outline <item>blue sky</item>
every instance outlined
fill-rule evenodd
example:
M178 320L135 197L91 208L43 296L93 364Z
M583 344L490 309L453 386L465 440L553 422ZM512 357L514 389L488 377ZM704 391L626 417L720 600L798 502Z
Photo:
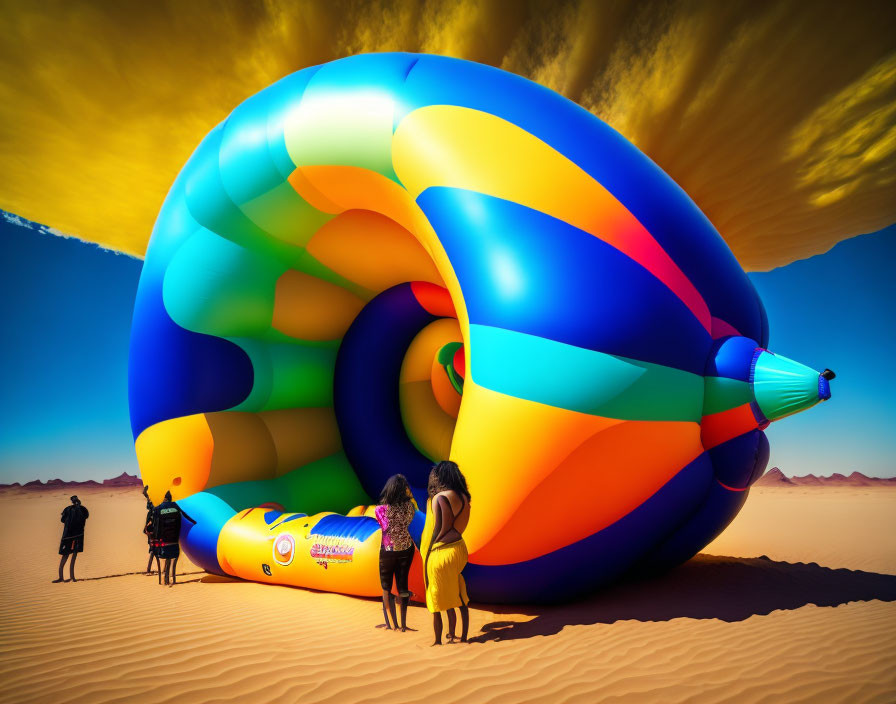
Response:
M769 316L770 350L820 370L828 367L838 375L831 385L832 399L805 412L772 424L767 431L771 447L771 464L779 466L786 474L820 474L861 472L870 476L896 476L896 384L893 380L896 349L896 224L876 233L839 242L830 252L764 273L749 275L765 304Z
M72 238L60 237L55 230L0 212L0 302L4 335L0 381L0 482L27 481L36 478L99 479L137 470L127 410L127 355L132 308L142 261ZM883 231L842 242L827 253L768 272L750 275L770 314L771 350L821 370L826 366L836 371L832 400L806 412L771 425L768 431L772 449L771 463L789 474L848 472L855 470L874 476L896 476L896 405L890 376L896 356L896 275L891 271L896 260L896 224Z
M128 419L127 394L127 361L131 314L142 261L71 238L59 237L46 227L20 220L26 227L7 221L8 215L0 220L0 301L4 342L0 348L0 384L3 400L0 410L0 482L55 478L72 479L105 478L125 472L136 473L136 462Z

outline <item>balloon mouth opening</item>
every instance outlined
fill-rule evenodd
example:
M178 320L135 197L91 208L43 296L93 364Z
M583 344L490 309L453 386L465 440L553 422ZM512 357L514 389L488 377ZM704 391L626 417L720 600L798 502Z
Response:
M373 294L349 322L339 342L332 377L332 406L344 459L366 494L374 500L391 475L403 473L419 501L425 494L430 470L435 463L449 457L463 398L464 379L468 374L469 347L457 311L463 307L459 285L452 288L445 284L454 273L444 270L421 234L384 213L378 217L391 223L390 249L399 264L388 281L382 278L375 286L365 285ZM370 242L359 243L352 257L378 260L382 252ZM349 279L348 272L340 272L336 258L322 263ZM353 219L349 211L337 217Z
M466 347L450 294L445 287L429 282L416 281L396 285L381 292L367 303L348 328L341 343L335 364L333 405L341 441L347 459L368 495L375 497L390 476L397 473L405 474L416 494L422 495L427 483L429 471L434 463L448 458L463 397Z

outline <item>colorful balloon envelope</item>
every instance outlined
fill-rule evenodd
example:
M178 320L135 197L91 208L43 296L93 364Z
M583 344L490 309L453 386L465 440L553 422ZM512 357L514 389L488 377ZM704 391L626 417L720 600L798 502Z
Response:
M556 93L504 71L443 56L389 53L356 56L296 72L245 101L199 145L171 188L152 234L135 306L130 359L130 414L142 476L155 501L168 489L196 523L185 524L181 543L192 561L210 571L260 581L371 596L380 594L377 566L380 535L371 507L390 474L405 474L421 507L432 463L450 457L466 475L472 495L466 578L471 599L486 602L558 601L587 593L629 572L667 568L694 556L734 518L769 459L765 425L830 397L829 377L767 351L767 318L757 294L722 238L686 194L650 160L601 120ZM421 593L418 556L412 574L412 590ZM424 519L418 514L411 528L418 542Z

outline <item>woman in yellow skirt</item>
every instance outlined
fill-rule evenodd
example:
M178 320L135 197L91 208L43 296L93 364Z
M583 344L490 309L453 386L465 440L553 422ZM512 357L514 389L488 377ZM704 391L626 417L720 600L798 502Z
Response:
M424 562L424 575L427 608L433 613L435 641L432 645L440 645L443 626L441 612L448 611L448 641L454 642L456 619L454 609L459 608L461 615L462 627L461 642L466 642L469 624L468 597L462 571L467 563L468 553L462 534L468 524L470 515L470 497L465 478L455 462L443 461L433 467L429 476L426 520L423 530L420 549Z

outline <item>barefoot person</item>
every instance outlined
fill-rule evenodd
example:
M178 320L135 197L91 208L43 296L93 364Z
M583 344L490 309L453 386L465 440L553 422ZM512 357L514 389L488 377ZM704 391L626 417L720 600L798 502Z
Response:
M380 570L385 628L391 630L388 613L391 613L392 623L395 629L399 629L396 617L395 599L391 591L394 578L400 603L401 631L405 633L407 607L410 594L408 587L408 577L414 554L414 545L408 529L417 509L406 478L398 473L388 479L382 491L379 504L375 510L375 516L382 530L380 557Z
M70 496L71 505L66 507L61 513L61 521L64 525L62 538L60 543L59 554L62 556L59 565L58 579L52 581L56 583L60 583L65 581L63 577L63 568L67 559L71 554L70 573L71 582L76 582L74 571L77 554L83 551L83 541L86 521L89 515L88 511L81 503L77 495Z
M453 643L455 621L453 609L458 608L461 614L462 627L461 642L466 642L469 624L468 599L462 571L467 562L467 550L462 534L469 521L470 511L470 496L465 480L456 463L444 460L431 469L428 485L428 506L421 544L421 555L424 561L424 576L427 608L432 612L435 641L433 645L441 645L442 623L441 611L449 611L449 641Z
M164 560L164 575L165 585L169 585L169 568L170 570L171 585L176 584L176 566L179 555L179 539L181 527L181 517L195 524L196 522L173 501L169 490L164 497L164 501L153 509L153 538L157 557ZM161 585L162 569L160 565L159 572L159 581Z

